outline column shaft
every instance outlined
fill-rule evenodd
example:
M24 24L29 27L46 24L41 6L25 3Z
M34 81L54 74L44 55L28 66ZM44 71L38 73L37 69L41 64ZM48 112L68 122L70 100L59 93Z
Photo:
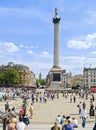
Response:
M54 26L54 67L58 67L59 65L59 23L55 23Z

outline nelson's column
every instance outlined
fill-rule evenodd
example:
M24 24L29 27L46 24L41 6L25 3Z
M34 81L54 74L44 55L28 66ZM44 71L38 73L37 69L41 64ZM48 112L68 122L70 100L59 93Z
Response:
M58 15L57 8L55 8L55 16L53 17L54 29L54 57L53 58L54 62L53 66L49 72L48 76L47 77L47 84L48 88L46 89L51 90L62 90L63 89L62 80L62 70L60 66L59 65L59 27L60 17Z

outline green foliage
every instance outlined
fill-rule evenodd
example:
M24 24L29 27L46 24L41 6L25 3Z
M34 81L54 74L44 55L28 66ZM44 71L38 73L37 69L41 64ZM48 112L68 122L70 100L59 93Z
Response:
M5 74L4 73L0 73L0 84L3 84L5 80Z
M6 85L10 86L11 84L11 86L19 83L19 80L20 76L17 70L13 68L10 68L5 72L0 73L0 84Z
M11 68L8 73L7 76L10 84L15 84L19 83L19 76L20 78L18 71L15 69Z
M46 80L43 79L39 80L37 78L36 83L42 85L46 85Z

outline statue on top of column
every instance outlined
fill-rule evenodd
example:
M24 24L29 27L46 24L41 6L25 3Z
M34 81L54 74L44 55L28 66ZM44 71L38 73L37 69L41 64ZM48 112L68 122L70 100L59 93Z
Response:
M60 19L60 17L58 15L57 8L55 8L55 16L53 18L53 22L54 24L59 23Z
M55 8L55 17L58 18L59 18L57 10L57 8Z

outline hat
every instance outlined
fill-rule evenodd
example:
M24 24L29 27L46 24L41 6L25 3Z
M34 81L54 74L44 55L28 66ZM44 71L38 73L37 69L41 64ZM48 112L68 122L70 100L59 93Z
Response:
M12 122L14 123L17 122L17 118L12 118Z

